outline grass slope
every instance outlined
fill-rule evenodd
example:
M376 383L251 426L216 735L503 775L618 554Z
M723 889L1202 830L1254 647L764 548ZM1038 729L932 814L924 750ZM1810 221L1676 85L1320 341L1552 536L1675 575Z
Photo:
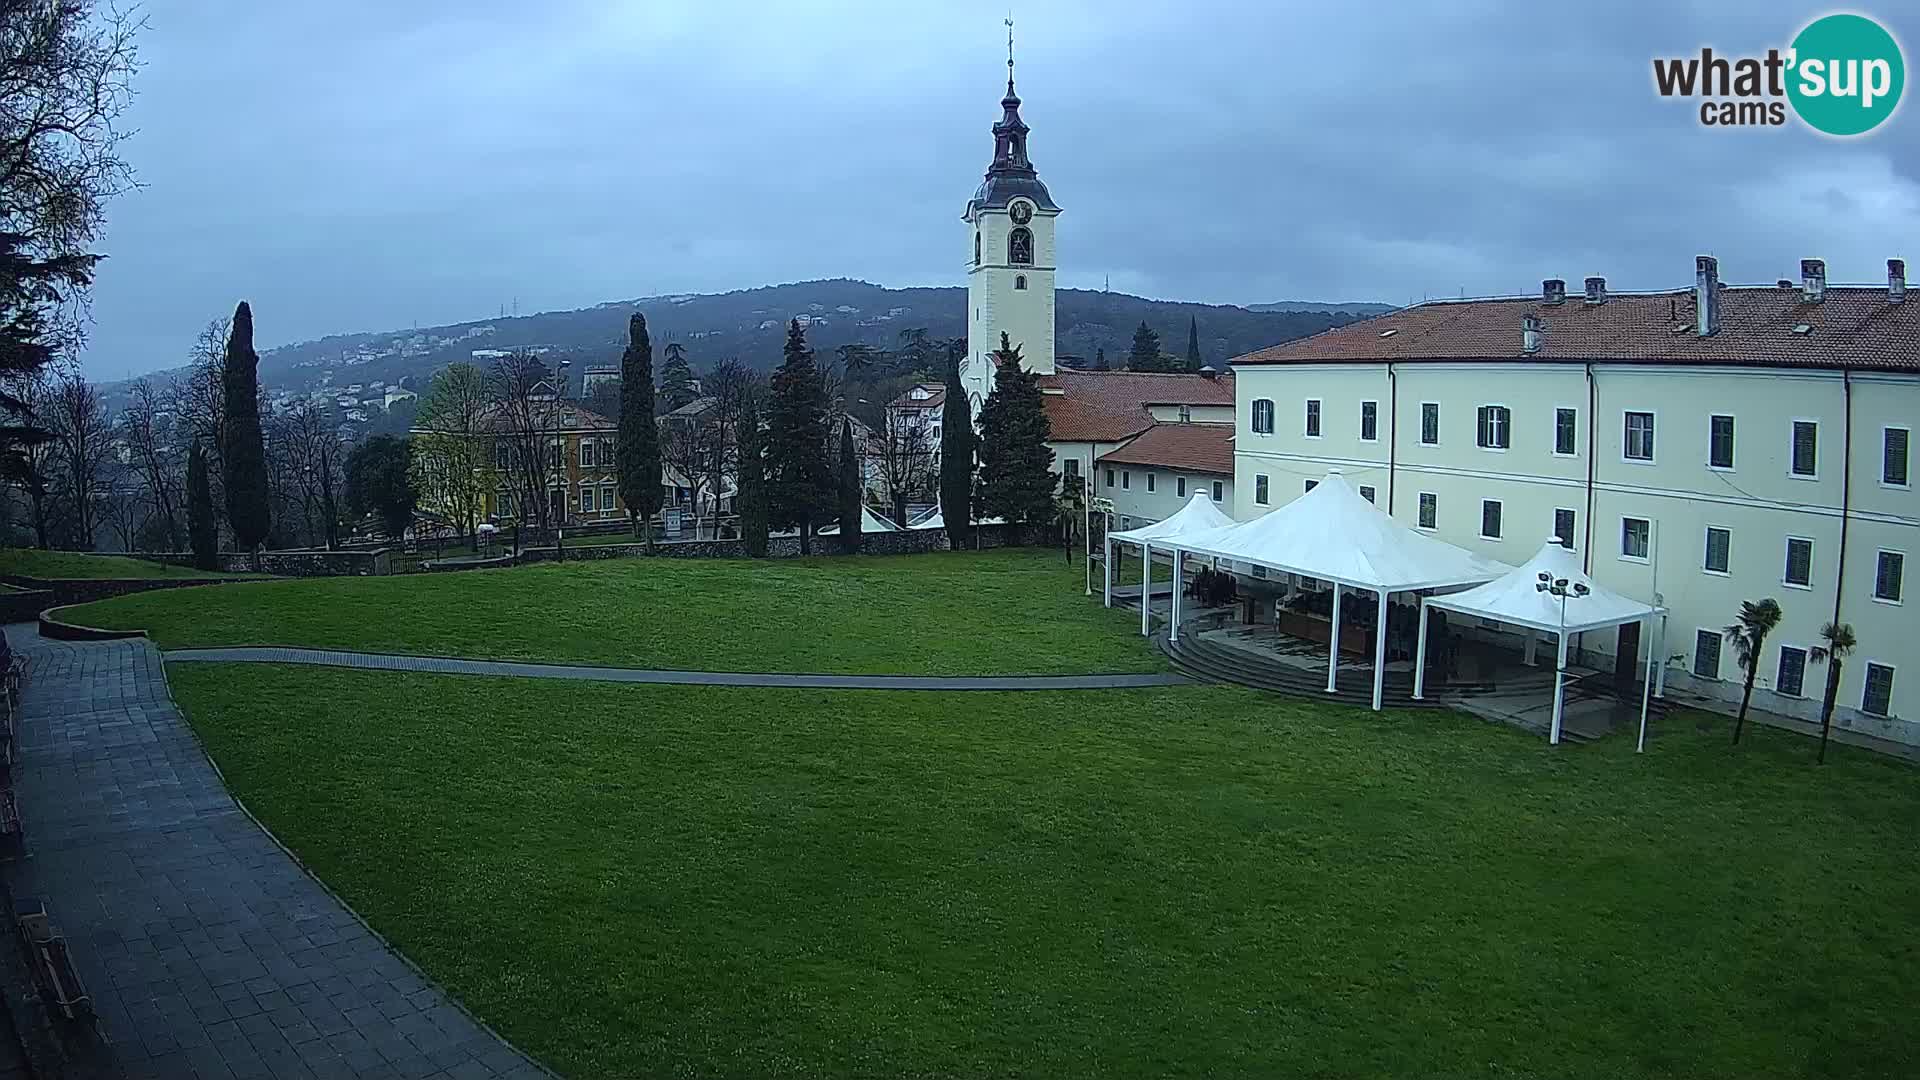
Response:
M162 647L267 644L505 659L540 659L679 669L926 674L1071 673L1160 670L1162 663L1125 611L1104 609L1084 596L1084 565L1067 566L1057 552L1017 550L850 559L768 560L622 559L402 577L312 579L170 594L130 596L66 609L65 618L92 626L149 629Z
M16 548L0 548L0 573L48 579L100 579L205 578L251 576L212 572L118 555Z
M1681 714L1639 758L1627 738L1551 753L1535 738L1452 714L1376 715L1215 688L1061 694L912 694L633 687L229 665L175 665L177 695L236 790L332 886L493 1025L570 1076L1249 1076L1594 1077L1911 1076L1920 1057L1920 862L1912 857L1920 800L1913 769L1838 746L1828 767L1813 768L1811 742L1762 728L1731 750L1724 720Z

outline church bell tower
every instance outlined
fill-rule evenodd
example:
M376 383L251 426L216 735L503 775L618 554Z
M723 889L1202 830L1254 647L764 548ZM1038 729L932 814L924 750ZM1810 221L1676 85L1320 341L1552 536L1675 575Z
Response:
M1020 98L1015 93L1012 24L1008 22L1008 79L1000 120L991 127L995 140L994 159L964 212L968 261L968 350L961 376L975 415L993 387L994 353L999 347L1002 332L1021 351L1023 368L1046 375L1055 371L1055 261L1054 220L1059 211L1028 157L1028 128L1019 115Z

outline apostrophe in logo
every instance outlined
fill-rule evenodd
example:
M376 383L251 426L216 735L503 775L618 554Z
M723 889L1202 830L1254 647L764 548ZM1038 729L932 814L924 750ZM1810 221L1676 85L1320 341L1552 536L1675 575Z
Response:
M1801 30L1787 49L1771 48L1761 57L1717 57L1711 48L1703 48L1697 57L1657 58L1652 62L1656 89L1662 97L1698 98L1700 124L1710 127L1782 126L1787 122L1788 108L1813 130L1844 138L1873 131L1896 111L1904 88L1904 60L1898 43L1886 29L1870 18L1848 12L1819 17Z
M1787 89L1794 111L1810 126L1831 136L1863 135L1885 121L1896 110L1904 85L1904 63L1899 45L1883 27L1871 19L1855 14L1832 14L1813 21L1795 37L1788 61L1791 72Z

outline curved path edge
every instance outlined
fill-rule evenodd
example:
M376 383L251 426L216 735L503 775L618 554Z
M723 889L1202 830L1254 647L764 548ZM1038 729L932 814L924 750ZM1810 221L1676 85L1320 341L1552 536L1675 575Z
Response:
M930 676L788 673L713 672L469 659L268 646L171 649L162 654L167 662L225 662L289 664L396 671L650 684L828 689L951 691L1019 691L1142 688L1192 684L1187 676L1169 673L991 676Z

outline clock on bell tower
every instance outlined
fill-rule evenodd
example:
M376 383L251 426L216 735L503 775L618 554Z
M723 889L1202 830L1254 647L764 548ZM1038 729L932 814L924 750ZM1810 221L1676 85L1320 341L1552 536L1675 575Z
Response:
M975 413L993 388L993 353L999 346L1002 332L1021 350L1022 366L1029 370L1050 375L1055 369L1055 263L1054 220L1060 212L1027 155L1028 128L1018 113L1021 102L1014 89L1011 27L1007 83L1001 119L992 126L996 146L993 160L964 213L971 261L968 265L968 350L961 375Z

